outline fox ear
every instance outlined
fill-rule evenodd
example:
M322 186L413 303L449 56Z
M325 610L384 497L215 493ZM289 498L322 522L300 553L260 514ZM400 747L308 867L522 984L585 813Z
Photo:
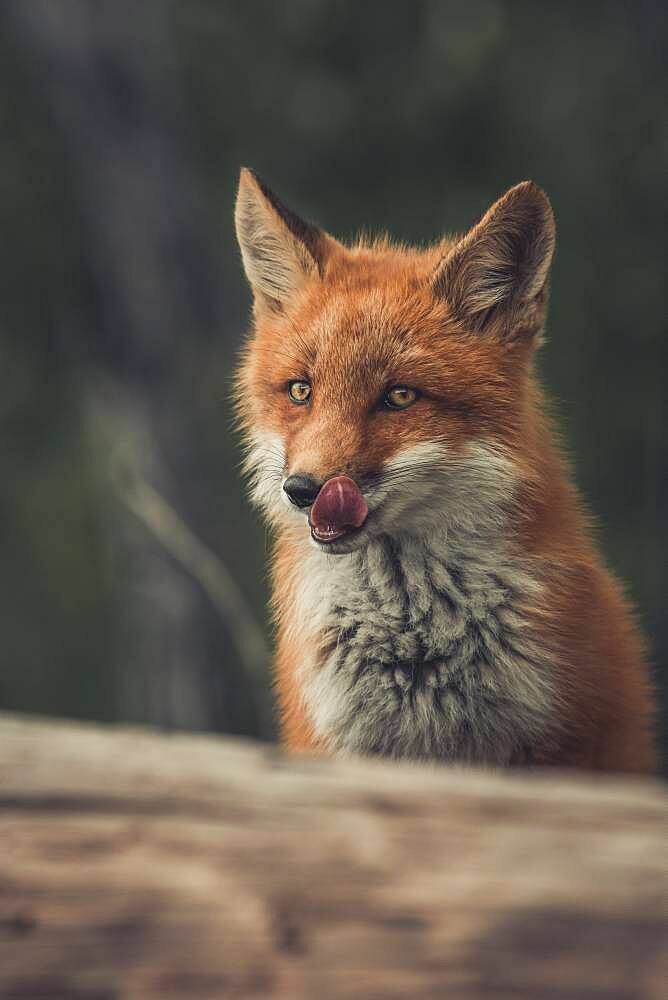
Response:
M236 230L245 272L256 299L277 311L308 280L322 275L327 246L329 238L320 229L305 222L285 207L273 193L253 171L242 167L240 177L235 214Z
M435 294L446 299L455 315L474 330L481 331L493 328L507 336L518 330L528 334L539 332L543 324L547 281L555 243L555 223L549 200L543 191L531 182L524 182L512 188L490 208L480 222L452 247L437 267L433 280Z

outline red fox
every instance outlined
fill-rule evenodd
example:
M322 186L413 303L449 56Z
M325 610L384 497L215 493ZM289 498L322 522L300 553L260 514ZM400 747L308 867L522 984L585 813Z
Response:
M534 352L542 337L556 228L546 193L529 181L511 188L466 235L417 250L382 239L346 246L286 208L256 174L241 171L235 220L243 263L254 297L254 327L238 372L237 395L253 498L273 527L272 582L278 644L275 673L284 742L293 750L338 755L370 755L503 766L557 766L635 772L654 770L651 687L642 644L630 607L595 549L590 526L556 439L534 371Z

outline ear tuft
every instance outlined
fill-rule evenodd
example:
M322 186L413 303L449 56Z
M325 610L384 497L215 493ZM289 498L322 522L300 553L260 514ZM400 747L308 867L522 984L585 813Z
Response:
M278 309L308 280L322 275L328 238L320 229L305 222L287 208L255 173L246 167L241 169L235 214L236 231L245 271L256 298L271 308Z
M542 326L546 285L555 244L555 223L549 200L541 188L531 182L524 182L512 188L490 208L480 222L455 244L438 266L433 279L434 292L448 301L455 315L472 328L481 331L492 326L501 327L506 334L519 326L534 333Z

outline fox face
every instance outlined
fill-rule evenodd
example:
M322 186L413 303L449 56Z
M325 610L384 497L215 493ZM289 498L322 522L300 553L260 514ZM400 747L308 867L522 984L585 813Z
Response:
M429 532L435 525L480 530L501 522L531 483L532 354L543 328L548 273L554 246L554 220L546 195L530 182L513 187L462 239L445 239L425 250L409 249L384 240L348 247L291 213L253 173L243 170L235 219L245 270L254 293L255 326L239 372L237 388L239 410L248 445L247 466L255 501L278 527L303 535L316 548L334 556L360 549L379 536Z

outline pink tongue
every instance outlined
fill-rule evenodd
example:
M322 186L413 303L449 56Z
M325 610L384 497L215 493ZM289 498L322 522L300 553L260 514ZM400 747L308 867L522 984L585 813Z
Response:
M346 476L338 476L327 481L321 489L311 509L309 519L311 527L317 535L328 536L340 535L348 529L360 527L366 519L368 512L368 507L363 495L353 480Z

